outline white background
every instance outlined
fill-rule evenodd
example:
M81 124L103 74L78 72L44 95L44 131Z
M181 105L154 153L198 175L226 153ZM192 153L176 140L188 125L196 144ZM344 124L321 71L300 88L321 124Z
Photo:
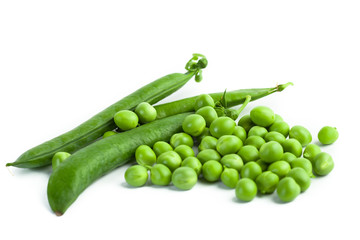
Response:
M217 239L221 238L242 239L306 239L325 238L359 239L358 225L360 212L359 179L360 160L358 155L359 121L358 113L360 69L360 1L307 1L156 1L15 1L0 2L0 102L1 106L0 131L1 135L0 200L1 239L22 239L30 237L37 239L86 239L90 237L105 239ZM209 63L201 83L190 82L163 102L204 93L245 88L272 87L279 83L293 82L294 86L265 98L251 103L243 113L248 113L251 108L258 105L268 105L291 125L299 124L308 128L313 134L313 142L317 143L317 131L324 125L336 126L341 135L334 145L321 148L333 156L336 166L329 176L313 179L311 187L290 204L280 204L275 195L258 197L248 204L235 201L235 191L227 189L221 184L198 183L191 191L178 191L171 187L156 187L149 185L138 189L128 188L123 177L126 167L122 167L97 181L86 190L62 217L55 217L48 204L46 194L47 181L51 172L50 168L32 170L4 167L6 162L12 162L24 151L75 127L109 105L151 81L172 72L185 72L184 65L195 51L207 56Z

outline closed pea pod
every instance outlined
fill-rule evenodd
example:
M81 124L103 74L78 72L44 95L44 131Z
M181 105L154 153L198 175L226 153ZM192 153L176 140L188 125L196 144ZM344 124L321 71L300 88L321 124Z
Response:
M94 181L115 168L128 162L133 157L138 146L143 145L152 145L156 142L162 140L168 141L173 134L180 131L182 122L188 114L180 114L157 121L152 122L129 131L117 134L111 137L100 140L78 151L69 157L67 161L63 162L62 166L56 169L51 175L48 183L47 192L48 199L51 209L58 215L62 215L85 189Z
M170 74L156 80L146 85L115 103L75 128L61 135L30 149L24 153L13 163L7 163L7 166L14 166L24 168L32 168L44 166L51 164L52 156L57 152L62 151L72 153L86 146L103 135L104 132L112 130L116 128L113 117L113 115L121 110L134 110L136 106L142 102L146 102L153 104L161 100L176 91L188 82L191 78L200 74L200 70L207 66L207 60L202 54L194 54L192 59L187 63L186 67L187 73L183 74L179 73Z

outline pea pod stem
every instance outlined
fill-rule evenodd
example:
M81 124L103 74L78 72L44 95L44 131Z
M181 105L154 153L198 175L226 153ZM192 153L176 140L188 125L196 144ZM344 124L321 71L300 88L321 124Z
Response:
M115 103L110 106L75 128L59 136L45 142L26 151L14 162L5 164L8 166L13 166L21 168L35 168L50 165L53 155L57 152L65 152L72 153L88 145L101 137L107 131L114 130L116 126L113 120L114 114L121 110L134 110L137 105L142 102L146 102L154 104L173 93L186 84L192 77L197 76L197 82L201 76L201 70L207 66L207 59L202 54L193 54L193 57L187 62L186 67L187 72L185 74L179 73L170 74L160 78L146 85Z
M287 83L278 85L272 88L260 88L242 89L231 91L226 92L226 100L227 108L233 107L244 103L251 96L250 102L267 96L276 92L281 92L289 86L294 84L291 82ZM195 101L198 96L194 96L192 97L186 98L172 102L156 105L155 108L157 111L157 118L160 119L164 117L181 113L186 112L190 112L194 111L194 107ZM219 102L223 96L223 92L219 92L215 93L208 94L214 99L214 102Z

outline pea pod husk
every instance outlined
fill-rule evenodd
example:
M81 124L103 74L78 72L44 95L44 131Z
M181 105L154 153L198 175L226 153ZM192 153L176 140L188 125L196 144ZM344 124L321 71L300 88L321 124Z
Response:
M137 147L141 145L147 145L151 146L158 141L169 141L172 135L182 130L182 121L191 113L183 113L158 120L141 126L137 128L102 139L86 147L81 149L72 155L54 170L49 179L47 190L48 201L52 210L58 215L62 215L85 189L93 182L110 171L128 162L133 159Z
M35 168L50 165L53 155L57 152L65 152L72 153L88 145L98 139L106 132L116 128L113 118L114 114L121 110L134 110L136 106L142 102L146 102L154 104L178 90L183 86L194 76L201 79L201 69L206 67L207 61L203 55L199 54L194 54L194 58L190 59L185 68L189 71L184 74L180 73L170 74L160 78L146 85L115 103L75 128L61 135L32 148L23 153L15 162L7 163L6 166L12 166L22 168Z

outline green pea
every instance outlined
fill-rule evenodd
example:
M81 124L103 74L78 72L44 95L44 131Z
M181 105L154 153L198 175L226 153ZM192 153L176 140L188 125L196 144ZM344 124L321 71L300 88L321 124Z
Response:
M135 187L139 187L145 185L148 179L148 170L144 166L138 165L134 165L130 167L125 171L125 179L127 183L131 186Z
M250 145L246 145L246 146L241 147L239 151L238 150L238 154L242 159L245 163L252 161L255 161L259 159L259 150L254 146Z
M260 175L263 171L258 163L254 162L247 162L242 168L240 174L242 179L243 178L248 178L254 180Z
M293 154L297 157L300 157L302 154L302 147L301 143L297 140L292 138L288 139L286 139L282 144L282 145L284 152L289 152Z
M121 110L114 115L114 121L115 123L119 128L120 129L124 131L132 129L137 127L139 120L137 114L129 110Z
M312 136L308 129L302 126L296 125L291 128L289 132L289 138L293 138L298 140L301 144L303 147L310 143L312 140Z
M202 174L205 180L209 181L210 182L214 182L219 180L222 172L223 170L222 164L219 162L215 160L209 160L203 164L202 170Z
M329 126L323 126L325 127L321 128L318 134L318 138L320 142L321 143L325 145L331 144L335 142L338 139L339 135L337 128Z
M282 121L276 121L269 127L269 131L272 131L280 133L286 138L289 135L290 127L286 122Z
M266 171L269 165L269 164L264 161L260 159L256 160L255 162L261 167L262 171Z
M270 171L266 171L262 173L256 178L256 183L259 191L263 194L269 194L274 192L279 182L279 178L277 175Z
M165 186L169 185L171 181L172 174L171 171L166 165L162 164L155 164L150 170L150 177L151 181L154 185Z
M59 152L55 153L52 159L52 170L54 170L64 161L69 157L71 156L71 154L66 152Z
M319 146L315 144L308 144L304 150L303 155L306 159L309 159L313 164L313 161L315 157L315 156L321 152L321 150Z
M224 155L238 152L243 144L239 138L233 135L224 135L219 138L217 142L216 148L219 153L224 156Z
M165 152L170 151L174 150L173 149L173 147L168 143L163 141L160 141L156 142L153 146L153 151L155 152L156 156L158 156Z
M274 141L270 141L262 145L259 151L259 153L260 159L268 163L272 163L281 159L283 155L283 149L280 143Z
M281 144L285 141L286 137L285 139L284 135L278 132L272 131L268 132L264 137L264 140L267 142L271 141L275 141Z
M242 201L248 202L254 199L257 193L257 186L255 182L251 179L247 178L243 178L239 180L236 186L235 191L236 198Z
M208 161L211 160L219 161L221 160L221 156L220 155L216 150L212 149L206 149L202 151L200 151L197 155L197 157L200 161L203 164Z
M141 102L143 103L138 104L136 108L135 109L135 113L136 113L138 117L140 122L144 124L144 123L148 123L153 121L155 120L157 116L157 112L155 108L150 104L146 102Z
M290 164L292 168L298 167L302 168L306 171L309 176L310 177L314 177L313 173L312 172L312 166L311 161L305 158L301 157L302 158L297 158L293 160L292 160Z
M232 168L229 168L225 167L220 177L223 184L228 187L231 188L235 188L237 183L239 179L239 172L236 170Z
M194 150L190 147L187 145L181 145L177 146L174 150L177 154L178 153L182 160L183 160L188 157L194 157L195 155Z
M185 167L180 167L175 170L172 175L172 181L173 185L179 189L184 190L189 190L197 183L198 177L198 176L194 169L184 166Z
M245 140L244 145L250 145L254 146L258 149L260 149L260 148L265 142L265 141L262 137L258 136L251 136L249 137Z
M193 169L194 169L198 176L201 173L202 165L198 158L194 157L188 157L184 159L181 164L182 167L189 167Z
M185 133L175 133L170 139L170 143L173 148L175 148L180 145L187 145L191 147L193 147L194 143L193 139L189 134Z
M277 188L277 194L280 200L284 202L290 202L294 200L300 193L301 189L300 187L293 178L289 177L285 177L279 181Z
M250 112L250 116L253 123L254 122L256 125L264 127L268 127L275 122L275 115L273 111L268 107L264 106L256 106L258 107L254 107Z
M152 166L156 161L156 155L155 153L149 146L145 145L141 145L136 149L135 153L135 157L136 161L139 165L145 165Z
M196 137L196 140L198 143L202 141L202 139L206 137L207 136L211 136L210 129L207 127L205 127L203 131L200 135Z
M228 168L232 168L240 172L240 171L243 166L244 165L242 160L240 156L236 154L228 154L226 155L225 155L221 158L220 163Z
M116 135L117 133L113 131L107 131L103 134L103 138L105 138L109 137L113 135Z
M243 127L246 131L247 133L251 128L251 127L255 126L255 123L253 123L249 114L243 116L239 119L238 123L238 127L239 126Z
M310 178L308 174L304 169L299 167L294 167L296 168L291 169L287 175L285 176L293 178L300 187L301 191L302 192L306 191L309 187L311 183L311 182Z
M239 126L235 126L235 128L233 134L234 135L238 137L243 142L245 141L247 137L247 133L245 129L243 127Z
M178 153L177 153L174 151L167 151L169 152L165 152L158 156L156 163L159 164L163 164L168 167L171 171L172 173L176 168L180 167L182 160Z
M215 107L215 104L213 99L210 95L206 94L200 94L195 100L194 108L195 110L196 111L205 106Z
M281 160L279 161L273 162L273 163L269 165L268 170L278 175L279 179L281 179L287 175L291 169L291 167L289 163L283 160Z
M201 108L196 111L196 114L200 115L204 118L206 122L206 126L209 127L214 120L218 118L217 112L216 111L213 107L209 106L206 106Z
M216 150L216 147L218 139L214 137L210 136L207 136L203 138L200 143L197 150L202 151L206 149L212 149Z
M197 114L191 114L185 118L182 124L182 129L183 127L184 132L190 135L195 137L200 135L202 133L206 126L206 122L204 118L201 115Z
M330 154L324 152L320 152L314 159L314 172L318 175L323 176L328 174L333 170L334 166L334 162Z
M217 138L219 138L224 135L232 135L234 131L236 124L234 120L228 117L219 117L212 122L210 126L210 131L211 135Z
M282 117L278 114L275 114L275 121L274 122L284 121Z
M284 156L280 159L283 160L284 160L288 162L289 163L291 163L291 161L297 158L294 154L289 152L286 152L282 155Z
M253 126L248 132L248 137L253 136L259 136L263 138L265 137L265 136L268 132L269 131L265 128L260 126Z

